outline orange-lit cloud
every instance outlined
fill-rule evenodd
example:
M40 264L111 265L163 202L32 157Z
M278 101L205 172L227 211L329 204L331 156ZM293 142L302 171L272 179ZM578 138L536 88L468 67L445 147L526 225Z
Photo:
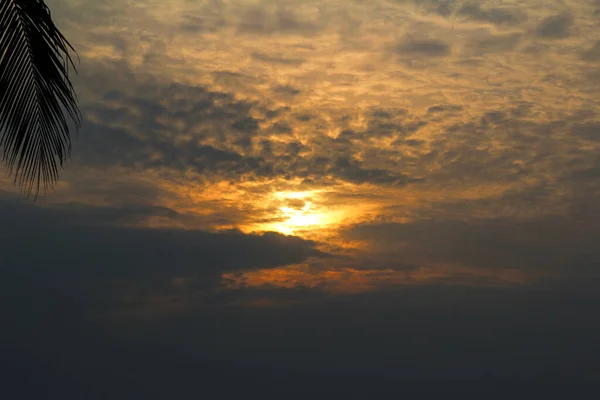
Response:
M520 285L527 283L527 277L517 269L512 270L496 271L478 268L468 268L457 265L435 266L427 266L414 270L403 270L384 269L364 270L349 268L315 270L308 263L291 267L250 272L239 274L224 274L227 289L249 288L266 290L283 288L287 289L304 288L318 289L333 294L347 294L367 292L385 289L392 289L407 285L428 285L442 283L464 285L468 284L489 286Z

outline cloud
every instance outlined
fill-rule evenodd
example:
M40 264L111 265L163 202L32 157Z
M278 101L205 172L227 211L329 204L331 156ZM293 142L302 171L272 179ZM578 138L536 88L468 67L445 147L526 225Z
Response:
M273 91L278 94L286 96L295 96L301 93L301 90L299 90L289 85L282 85L274 88Z
M226 19L221 15L211 15L203 10L202 15L185 15L179 29L183 30L182 31L196 34L217 32L218 30L223 29L226 24Z
M271 9L261 6L248 8L242 15L238 25L238 29L239 33L246 34L273 35L273 34L296 35L315 35L320 28L314 21L303 18L290 9L281 8Z
M539 25L536 30L537 36L548 39L559 39L568 37L570 35L570 31L573 24L573 20L571 16L567 15L556 15L554 16L546 17Z
M454 112L458 112L463 110L463 106L453 105L435 105L437 106L432 106L428 108L427 112L431 114L435 113Z
M185 277L197 279L199 287L210 288L218 286L223 273L275 267L302 262L309 257L326 256L315 248L316 242L270 232L259 234L244 234L236 230L216 232L176 229L161 229L122 227L123 223L132 226L148 218L184 219L189 217L163 207L130 206L117 208L95 207L73 204L44 209L3 199L1 217L2 224L15 226L0 235L0 246L4 261L2 268L5 273L13 273L50 286L64 285L65 290L76 290L80 287L97 287L106 292L112 284L117 282L133 284L157 280L166 286L171 278Z
M583 197L578 207L574 207L567 215L561 216L550 215L527 218L476 218L467 214L475 211L477 201L467 207L447 203L443 207L446 215L457 206L465 212L458 212L458 219L433 214L429 220L425 218L403 223L382 222L356 225L344 233L352 240L363 240L371 244L376 252L383 254L395 254L406 263L413 265L425 265L429 264L475 266L479 269L518 269L534 277L554 276L569 277L600 277L600 254L593 243L600 234L599 228L600 216L591 206L594 200ZM536 204L547 196L541 191L537 195L533 193L532 203ZM495 200L500 204L508 203L508 199Z
M600 41L597 41L591 48L583 52L583 59L587 61L594 62L600 61Z
M411 37L406 37L396 46L395 51L400 56L423 57L441 57L449 55L451 50L451 46L443 41L434 39L419 39Z
M425 120L401 122L407 113L403 109L374 110L365 127L349 136L343 132L338 139L295 133L298 128L292 109L276 108L267 104L237 98L231 94L214 90L204 86L168 85L163 86L152 80L137 80L130 69L124 68L115 74L115 84L99 89L100 99L84 104L86 123L82 139L75 144L75 162L90 166L116 167L139 171L162 171L169 174L193 171L200 180L217 181L223 178L234 181L240 181L248 177L265 178L300 178L322 183L333 178L355 183L404 184L417 181L407 174L393 170L390 166L380 166L371 160L357 161L347 156L359 144L353 140L365 141L369 138L405 136L413 133L426 124ZM277 85L272 90L285 99L301 95L302 91L290 85ZM303 122L312 125L319 121L307 119ZM268 135L275 135L286 140L274 140ZM98 66L98 73L106 70L107 66Z
M521 33L512 33L508 34L503 34L497 35L489 34L475 39L469 44L469 48L473 50L475 55L483 55L488 53L501 52L509 52L515 50L517 46L521 43L523 36Z
M198 391L197 382L201 374L203 394L238 398L249 390L266 391L281 396L290 396L290 385L294 386L292 398L302 398L314 393L364 395L416 392L423 398L436 398L448 392L447 380L473 380L468 389L486 395L497 380L522 387L523 382L555 382L547 394L572 393L573 383L580 389L593 388L596 379L599 325L596 313L600 300L593 284L578 279L560 284L551 282L527 289L477 288L430 286L328 299L315 294L316 302L285 307L229 307L225 311L196 309L162 318L132 318L93 320L82 318L90 308L76 309L77 298L67 299L56 294L21 299L27 301L0 304L0 309L8 328L1 332L2 365L6 378L5 390L36 398L49 391L58 392L67 400L100 395L116 399L182 397ZM257 293L239 291L232 296L242 299L253 298ZM273 296L293 299L293 294L280 291ZM37 385L26 385L34 378ZM301 291L305 297L312 293Z
M104 90L101 100L84 104L86 128L81 140L74 145L76 158L88 164L114 165L118 164L128 166L142 165L144 169L160 166L181 170L192 167L199 172L229 171L236 174L245 173L258 167L261 159L240 153L252 146L253 139L259 132L261 122L250 114L255 110L266 113L266 109L249 102L237 100L229 94L209 90L200 86L167 85L161 86L154 83L136 82L135 77L118 89L118 77L112 85ZM118 72L122 75L127 74L127 69Z
M373 168L365 168L357 161L347 157L343 157L336 160L334 164L329 171L333 174L347 181L355 183L391 184L394 185L405 185L411 182L416 182L416 180L411 179L407 176L402 174L396 174L389 170Z
M272 56L256 52L251 54L251 56L253 59L267 63L288 65L295 66L299 66L304 63L304 60L295 58L289 58Z
M468 18L477 21L487 22L499 25L516 26L523 22L525 18L522 14L516 10L512 10L508 8L496 8L492 7L486 8L482 8L478 3L470 3L458 9L457 14Z
M587 124L575 124L572 129L575 136L586 140L593 141L600 141L600 124L594 123L589 123Z

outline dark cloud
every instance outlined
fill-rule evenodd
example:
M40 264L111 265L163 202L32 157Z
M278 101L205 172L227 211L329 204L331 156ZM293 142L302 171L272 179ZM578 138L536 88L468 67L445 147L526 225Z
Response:
M520 104L511 109L488 111L478 116L473 116L469 122L461 122L449 124L443 130L444 134L434 135L429 142L429 151L418 156L419 167L425 170L428 182L452 181L459 185L466 180L476 182L515 183L523 180L527 174L534 174L544 170L554 174L570 171L572 167L566 161L591 157L594 151L584 149L587 145L583 140L593 140L595 116L583 114L544 123L536 123L529 116L538 112L536 105ZM424 118L429 122L447 118L445 114L434 113ZM409 163L404 171L411 176L419 176ZM499 148L494 143L499 139L507 146ZM419 139L415 137L406 136L411 139Z
M432 106L428 108L427 112L430 114L440 113L451 112L458 112L463 110L463 106L451 105L435 105L437 106Z
M395 53L401 56L424 57L442 57L447 55L450 53L451 49L450 45L440 40L430 39L418 39L410 37L405 37L395 48Z
M497 219L479 220L473 219L459 220L422 220L405 224L389 223L358 225L346 233L350 238L370 241L383 251L397 252L405 262L418 264L428 261L443 263L455 263L478 268L517 269L537 274L563 275L577 277L582 275L600 277L600 253L595 246L596 238L600 237L600 214L593 210L588 209L583 213L575 213L561 217L540 217L527 220ZM475 206L471 204L469 210L474 210ZM587 228L582 228L585 220Z
M510 393L531 393L531 397L582 394L594 387L600 366L597 358L600 323L596 312L600 302L595 281L574 280L560 284L553 282L527 288L469 288L457 286L423 286L330 299L317 292L302 289L273 292L273 297L282 299L309 298L316 301L285 307L229 307L220 311L199 309L155 319L126 318L121 321L90 321L83 318L87 309L77 309L76 300L46 293L20 302L0 305L6 328L0 332L5 393L15 393L15 398L42 398L48 393L60 393L62 399L72 400L84 398L149 400L188 396L199 391L211 397L236 398L246 396L249 390L287 399L385 396L411 393L428 400L469 391L486 398L500 398L499 383ZM244 290L226 295L232 299L257 299L266 292Z
M458 15L466 17L473 20L488 22L499 25L505 25L512 26L519 25L525 18L522 14L517 12L517 11L506 8L482 8L479 4L473 3L472 4L468 4L460 8L457 12Z
M450 122L460 115L460 107L453 105L432 106L425 115L413 115L391 109L374 110L365 116L365 129L343 129L336 138L321 136L306 145L312 148L314 156L302 160L308 164L301 168L301 176L309 176L313 179L328 173L341 179L359 182L363 180L389 184L401 182L419 182L422 178L430 182L453 182L458 185L463 185L467 182L494 182L500 184L516 183L521 184L527 175L548 168L555 173L554 167L559 162L557 154L565 154L564 158L583 157L591 152L581 150L583 135L571 134L580 124L594 126L594 116L586 115L540 124L535 123L529 116L537 112L535 105L523 103L512 108L486 112L469 118L468 122ZM425 140L414 133L424 126L433 126L441 123L445 124L439 134L430 136ZM391 139L392 145L384 148L377 145L378 139ZM353 159L348 154L361 154L358 172ZM509 146L497 147L498 139ZM562 168L567 171L574 167L565 164ZM322 162L319 170L317 161L318 157Z
M273 56L261 53L254 52L250 55L253 59L264 62L274 64L278 64L295 66L299 66L303 64L305 60L298 58L289 58L277 56Z
M199 15L185 15L181 24L180 25L180 29L185 32L197 34L206 33L213 33L223 29L227 25L226 20L222 15L214 13L214 8L212 9L214 15L204 12L209 10L203 10L203 13Z
M417 130L416 124L422 123L426 125L426 121L414 121L414 116L408 115L405 109L375 109L370 110L365 129L343 129L338 137L338 143L343 142L348 144L352 141L361 141L364 145L368 143L369 139L374 138L379 138L399 136L404 136Z
M131 132L121 129L107 127L88 122L86 126L86 141L76 147L76 161L88 165L118 165L134 169L140 168L144 169L165 167L171 169L182 171L191 168L197 172L207 174L216 173L237 175L250 173L260 166L264 161L259 157L245 156L234 150L224 150L208 145L203 145L196 141L179 141L150 137L143 139L132 136ZM251 144L251 137L242 135L235 139L234 144L248 148ZM253 128L252 119L247 124L242 120L234 123L232 128L243 132L247 128Z
M416 139L402 139L397 142L398 145L406 144L405 145L416 148L425 145L426 142L422 140Z
M252 84L257 82L256 78L249 75L243 74L237 72L229 71L214 71L213 74L215 78L215 83L227 85L233 87L239 87L243 85L247 85Z
M289 142L291 143L286 144L286 153L294 155L298 155L303 151L305 151L309 149L300 142L296 141Z
M573 18L568 15L556 15L545 18L539 25L536 30L536 35L543 38L552 39L559 39L569 37L571 28L573 25Z
M481 119L481 123L483 126L487 126L491 124L499 124L506 121L506 114L502 111L489 111L491 112L486 112Z
M307 114L301 114L296 117L296 119L299 121L306 122L311 121L314 117L313 115Z
M293 129L289 124L281 122L276 122L271 128L273 132L277 133L278 134L288 135L292 133Z
M380 118L384 119L388 119L392 118L393 114L390 110L376 109L371 112L372 117L377 119Z
M270 110L249 102L237 100L231 95L210 90L201 86L191 87L176 84L161 86L153 82L137 82L133 79L123 84L121 90L117 89L117 79L102 90L103 101L84 104L83 108L86 120L80 140L74 144L76 161L88 165L119 165L132 168L166 167L178 170L184 170L191 167L200 173L224 173L228 171L235 175L249 173L260 166L262 159L247 154L260 130L260 121L251 115L254 110L266 115ZM203 144L208 138L212 144Z
M145 222L149 217L162 217L173 221L184 217L174 210L161 206L137 204L138 205L128 204L117 207L93 207L80 203L67 203L53 207L45 212L33 208L29 208L32 218L36 217L40 219L40 222L45 222L54 226L66 225L83 227L88 226L111 226L134 225ZM21 211L26 212L29 207L25 206L21 206Z
M521 33L510 33L512 34L490 35L486 35L470 42L468 48L474 51L475 55L482 55L487 53L502 52L510 51L515 49L521 41L523 36Z
M255 7L245 11L240 20L238 26L238 32L245 34L252 34L267 35L276 34L299 35L314 35L321 29L317 21L311 21L303 19L297 15L293 10L280 8L274 11L259 7Z
M450 2L445 2L436 6L435 11L434 12L445 17L449 17L452 14L453 10L452 3Z
M170 219L185 218L174 211L163 207L128 206L117 208L103 208L72 204L50 209L45 209L3 200L0 221L4 226L15 226L10 230L4 230L0 235L0 250L3 255L2 271L29 277L45 284L69 287L103 287L105 291L110 282L141 282L158 279L166 282L169 278L184 277L196 277L203 287L213 287L219 284L222 273L275 267L302 262L308 257L325 255L314 248L315 243L295 237L271 233L248 235L235 230L215 233L194 230L131 228L119 227L123 223L136 223L150 217L162 217Z
M276 86L273 90L275 93L286 96L295 96L301 93L301 90L300 90L288 85L279 85L281 86Z
M387 119L374 119L368 121L367 128L364 134L363 139L367 139L370 137L378 138L383 137L389 137L398 134L404 133L405 129L403 125L398 121Z
M600 158L596 158L590 163L586 163L577 168L570 173L566 175L566 179L572 184L582 184L585 189L593 191L596 185L593 183L600 182Z
M396 173L390 170L375 168L369 168L362 166L360 162L350 157L341 157L336 160L334 165L329 168L329 173L344 180L358 184L367 183L381 184L402 185L417 181L416 179L412 179L408 176Z
M268 286L215 292L207 298L194 294L216 284L216 272L261 268L302 260L309 255L318 255L312 242L276 235L244 235L237 232L215 233L91 227L104 220L121 221L124 214L159 214L177 217L177 213L157 208L111 210L71 205L53 211L3 200L0 209L0 222L5 228L0 235L2 300L0 314L5 327L0 331L1 368L5 380L4 393L19 393L14 397L39 398L49 392L60 393L61 398L159 399L196 393L201 382L202 392L213 397L240 397L249 390L264 391L288 398L304 398L317 392L326 396L386 394L413 391L426 399L448 394L447 380L469 380L469 390L487 394L496 383L554 382L552 394L558 393L557 386L573 380L580 389L597 378L600 325L598 280L591 274L582 275L581 262L593 263L598 218L586 213L560 222L549 220L523 224L501 223L428 222L355 227L351 235L392 246L406 264L415 253L415 248L447 256L442 260L483 261L497 257L496 267L513 268L532 261L542 270L554 256L556 265L564 262L571 277L516 287L464 287L452 281L394 288L361 294L332 296L317 288L276 289ZM125 279L146 296L122 302L119 289ZM195 276L188 289L167 285L169 276ZM590 231L579 231L580 220L589 221ZM381 261L373 253L371 266Z
M300 177L314 182L329 181L332 177L357 183L402 184L413 181L407 174L395 172L393 165L379 166L374 152L372 161L359 162L346 155L355 153L359 141L368 142L370 138L392 137L409 135L425 125L426 121L416 121L402 109L372 109L366 129L347 135L348 129L335 140L325 135L316 136L305 142L279 143L265 142L264 136L271 134L291 136L295 130L286 117L291 115L291 108L271 109L264 105L239 99L232 95L200 86L190 87L178 84L162 86L153 81L137 81L132 78L119 89L115 83L100 89L103 100L84 104L86 122L81 135L84 139L75 144L75 162L83 165L94 166L124 167L131 170L144 170L151 169L166 173L192 170L207 180L224 179L236 181L250 177L279 177L289 179ZM278 86L273 90L287 96L299 95L298 90L290 86ZM322 125L325 130L327 123L308 116L300 116L303 122ZM380 158L400 151L394 150L387 154L379 153ZM351 119L347 118L340 123L346 124Z
M586 140L596 142L600 141L600 124L596 123L590 123L586 124L575 124L572 128L572 133L576 136Z
M596 62L600 61L600 40L599 40L590 49L583 52L582 57L583 59L587 61Z

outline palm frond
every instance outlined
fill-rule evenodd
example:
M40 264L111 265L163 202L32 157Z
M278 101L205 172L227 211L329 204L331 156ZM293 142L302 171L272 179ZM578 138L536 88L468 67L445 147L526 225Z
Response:
M5 162L17 185L29 195L38 195L41 187L45 191L54 186L63 163L70 154L71 146L69 118L78 129L81 119L76 95L69 77L70 67L76 72L70 53L74 49L53 23L49 9L42 0L0 0L0 147Z

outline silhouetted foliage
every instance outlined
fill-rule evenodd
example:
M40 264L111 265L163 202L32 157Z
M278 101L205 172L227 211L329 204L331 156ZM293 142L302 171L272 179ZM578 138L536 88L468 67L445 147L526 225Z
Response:
M79 126L81 118L76 95L69 77L70 67L76 72L70 52L75 50L53 23L49 9L43 0L0 0L0 147L3 153L3 159L9 169L9 173L14 173L15 184L27 194L37 196L41 188L46 190L54 186L59 172L71 149L70 127L69 120L75 122L75 129Z

